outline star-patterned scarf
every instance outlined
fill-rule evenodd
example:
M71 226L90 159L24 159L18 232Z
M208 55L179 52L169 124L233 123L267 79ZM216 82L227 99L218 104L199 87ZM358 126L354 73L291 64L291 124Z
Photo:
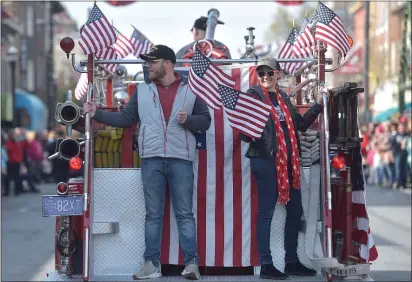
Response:
M277 147L278 145L276 156L276 169L278 192L278 202L283 205L287 204L290 198L289 190L290 186L288 174L288 157L285 137L278 114L270 99L268 92L262 85L261 88L267 99L272 106L271 113L274 124L277 140ZM284 114L290 138L292 155L292 187L295 189L300 189L300 174L299 155L297 139L293 122L291 115L286 105L276 88L275 93L279 105Z

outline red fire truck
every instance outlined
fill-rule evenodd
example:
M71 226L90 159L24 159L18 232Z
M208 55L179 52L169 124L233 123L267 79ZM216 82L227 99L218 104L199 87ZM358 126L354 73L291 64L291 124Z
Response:
M89 114L83 115L81 108L74 103L70 94L66 102L56 105L56 120L67 127L67 137L59 141L56 152L51 158L58 157L68 160L73 170L83 170L83 176L56 185L56 195L43 195L43 216L56 216L55 239L55 271L47 275L46 281L77 281L130 280L143 261L145 212L138 147L136 143L137 125L130 128L115 128L102 125L90 118ZM292 277L292 279L309 281L350 279L359 280L371 280L369 274L374 248L368 225L361 225L368 220L366 211L360 212L365 197L360 149L361 140L358 128L358 94L364 90L356 83L348 82L336 87L325 85L325 75L339 68L340 56L336 63L325 57L326 47L318 41L314 58L288 60L279 58L279 62L303 62L301 68L294 73L294 86L291 96L295 96L296 106L303 114L319 93L319 89L328 86L329 95L324 95L323 112L309 131L300 135L302 144L311 154L311 160L302 162L301 172L303 216L298 249L299 258L302 263L319 271L316 277ZM197 230L199 255L204 256L199 265L203 280L236 281L258 281L259 265L256 254L254 191L241 185L242 197L237 203L239 213L233 213L225 222L225 228L233 227L230 232L237 228L235 224L242 223L236 236L228 236L224 234L228 229L221 230L225 241L221 250L215 246L218 239L211 239L209 227L217 224L217 212L205 208L204 213L213 212L215 216L201 218L197 214L197 224L205 227ZM120 65L115 74L109 74L103 69L103 64L143 64L141 60L106 61L95 59L93 54L89 55L87 61L81 63L87 67L85 71L75 68L75 54L69 54L74 46L73 39L65 37L60 44L76 70L87 75L88 79L86 101L94 101L101 110L119 111L128 100L137 85L145 81L125 81L126 69ZM174 244L178 235L170 208L166 204L164 224L162 250L167 250L167 254L162 254L162 280L179 280L183 267L178 244ZM211 9L206 39L198 43L214 62L230 72L233 68L247 75L236 78L250 77L257 60L251 53L239 59L226 59L221 51L213 45L213 35L219 13ZM271 247L275 266L281 271L284 267L283 232L286 213L280 206L276 211L272 222ZM195 201L198 210L212 200L209 193L200 194L199 185L195 185ZM244 173L248 168L248 162L241 150L242 145L234 133L232 142L240 144L238 155ZM206 183L205 189L230 189L223 183ZM184 72L190 68L191 57L177 61L188 65L176 70ZM71 137L71 129L81 131L85 136L78 140ZM239 175L245 184L251 177L250 172ZM198 179L211 171L197 169ZM114 89L114 81L121 79L122 89ZM249 83L237 82L246 92ZM224 203L230 206L235 204L226 199ZM217 116L211 108L211 117ZM232 183L232 193L237 184ZM214 172L220 167L212 167ZM332 68L325 67L334 64Z

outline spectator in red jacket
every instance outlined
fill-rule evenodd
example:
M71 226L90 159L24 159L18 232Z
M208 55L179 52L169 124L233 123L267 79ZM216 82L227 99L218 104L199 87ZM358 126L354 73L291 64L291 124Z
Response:
M16 137L16 133L13 129L9 134L9 139L6 143L6 150L8 158L7 165L7 176L8 174L7 180L5 184L3 196L8 196L9 194L10 182L13 181L14 183L14 192L16 196L23 192L22 187L22 180L20 176L20 171L21 165L23 161L24 155L23 147L21 142L17 141Z

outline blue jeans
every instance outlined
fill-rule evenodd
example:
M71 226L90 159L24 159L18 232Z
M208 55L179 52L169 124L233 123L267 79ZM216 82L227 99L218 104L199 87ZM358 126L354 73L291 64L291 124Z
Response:
M161 241L163 217L164 213L166 184L169 185L171 201L173 206L177 222L179 235L179 240L184 256L185 265L192 263L198 264L196 233L196 226L194 216L192 209L193 203L193 187L194 181L193 166L191 161L169 158L150 158L142 160L142 177L146 209L145 228L145 250L144 257L145 261L152 261L155 266L160 265L160 257Z
M258 210L257 233L257 238L261 264L273 264L270 247L270 234L271 224L278 197L277 184L277 179L275 165L275 157L259 157L250 159L251 168L257 182L258 194ZM298 239L301 223L301 219L303 212L301 197L301 191L291 188L290 191L290 199L286 207L287 216L286 217L284 241L285 257L285 262L288 263L298 261L297 249L298 245ZM290 183L292 183L292 171L288 169Z
M395 181L398 185L402 185L404 187L406 186L408 169L407 159L407 155L406 152L400 152L402 153L395 154Z

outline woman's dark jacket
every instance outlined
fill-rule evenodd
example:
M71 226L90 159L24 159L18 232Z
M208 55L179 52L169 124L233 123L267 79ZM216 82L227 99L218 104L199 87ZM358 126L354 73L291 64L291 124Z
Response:
M254 141L248 136L241 134L241 140L250 143L249 149L246 153L246 157L272 156L277 150L277 141L272 116L270 113L269 119L265 127L261 138ZM297 130L304 132L309 128L321 112L323 107L317 103L310 107L302 117L292 104L287 94L279 88L277 88L284 102L285 102L293 120L296 135L298 144L299 153L301 153L300 142ZM261 100L267 102L266 97L258 84L247 91L248 94Z

